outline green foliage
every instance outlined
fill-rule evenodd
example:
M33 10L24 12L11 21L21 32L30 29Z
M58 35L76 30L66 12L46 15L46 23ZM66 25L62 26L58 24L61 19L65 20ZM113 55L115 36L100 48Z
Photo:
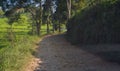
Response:
M20 14L15 14L7 18L10 20L8 20L8 24L12 26L14 22L17 22L20 17Z
M23 71L24 67L24 66L29 59L27 58L30 58L33 52L33 46L32 48L34 40L36 40L36 37L25 36L23 37L18 41L16 43L14 47L8 46L0 50L0 71Z
M32 54L33 50L32 52L33 48L32 50L33 47L32 47L34 43L33 43L36 39L36 37L34 36L32 37L27 34L27 32L30 30L26 27L30 24L26 24L22 23L25 25L17 25L13 24L12 27L9 26L7 22L9 20L6 18L0 18L0 71L23 71L24 66L27 61L25 61L29 59Z
M56 4L57 4L56 12L54 14L55 19L54 20L60 21L62 23L66 21L67 17L67 7L66 3L67 5L66 0L57 0Z
M120 43L120 37L119 39L120 33L120 27L119 23L120 23L119 19L120 11L120 1L113 1L115 0L109 1L103 1L101 0L101 2L95 4L82 10L78 13L72 18L70 19L68 23L67 28L68 32L67 30L68 39L73 43L91 43L89 44L94 43Z
M108 5L116 3L116 2L120 0L73 0L72 3L72 16L73 16L81 11L82 11L88 8L92 8L91 7L101 3L105 5L103 6L108 6Z
M24 4L30 3L30 0L28 2L25 0L9 0L12 1L11 4L14 4L14 2L18 1L18 6L11 7L11 5L6 8L2 8L4 9L4 12L0 11L0 15L3 15L5 11L5 15L4 18L0 18L0 71L23 71L23 68L24 64L29 60L26 58L30 58L31 54L32 56L33 49L33 45L36 39L39 37L31 36L27 33L32 29L36 30L36 29L38 26L41 26L41 28L39 27L38 32L41 30L41 34L44 35L46 34L46 27L45 25L41 25L42 23L42 7L38 6L36 7L32 2L31 5L26 6ZM0 5L3 5L3 1L5 2L7 1L1 0ZM50 34L52 30L53 29L51 24L50 26ZM61 10L59 13L59 17L61 11L65 16L65 10L64 12L64 14ZM41 0L34 0L40 3ZM50 21L52 17L52 15L51 14L50 17ZM64 20L61 16L60 19ZM64 6L62 4L62 2L60 6ZM28 11L22 11L26 9ZM31 26L29 29L28 26ZM62 9L66 10L64 8L61 9L64 10ZM66 0L62 0L64 1ZM24 6L26 7L22 7ZM51 21L49 22L51 23ZM35 28L34 27L35 25Z
M8 19L6 18L0 18L0 28L5 27L9 26L8 25L7 23Z
M1 17L4 13L2 9L0 9L0 15Z
M28 24L26 24L22 23L25 25L19 25L13 24L12 26L12 30L11 28L7 23L7 19L5 18L0 18L0 26L1 24L0 29L0 71L23 71L24 66L29 60L32 55L34 48L33 49L34 45L33 47L35 41L39 38L35 36L30 36L27 34L30 29L26 28L30 25ZM11 43L11 39L13 40ZM14 43L14 47L13 45Z
M28 19L27 15L23 14L21 14L20 17L17 22L19 24L24 25L29 23L28 20L29 22L29 17Z

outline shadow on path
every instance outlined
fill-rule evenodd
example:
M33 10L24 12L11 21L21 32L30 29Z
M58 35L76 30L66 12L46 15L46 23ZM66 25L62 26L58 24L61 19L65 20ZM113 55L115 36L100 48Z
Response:
M100 57L101 58L109 62L114 62L120 64L120 44L100 44L96 45L87 45L77 46L81 48L79 49L81 49L88 52Z
M40 65L33 71L120 71L120 65L117 63L120 63L120 45L118 44L107 44L91 45L86 45L76 46L72 45L64 39L64 35L50 35L46 36L41 40L39 44L36 44L40 47L38 49L37 47L37 52L34 56L40 60L38 64Z

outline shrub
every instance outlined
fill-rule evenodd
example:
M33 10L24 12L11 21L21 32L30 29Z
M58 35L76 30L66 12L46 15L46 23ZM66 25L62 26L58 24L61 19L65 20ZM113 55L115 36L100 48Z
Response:
M83 43L88 44L105 43L120 43L120 36L119 38L120 34L120 19L119 21L120 15L120 1L117 1L113 3L111 2L102 2L93 6L89 8L85 9L77 14L72 18L68 21L67 28L67 36L68 40L72 42L73 43L78 44L82 43L83 45Z

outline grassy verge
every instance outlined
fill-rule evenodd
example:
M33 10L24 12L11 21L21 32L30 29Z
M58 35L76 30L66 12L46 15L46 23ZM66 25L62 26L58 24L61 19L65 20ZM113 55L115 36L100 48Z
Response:
M8 40L12 39L12 36L10 32L9 26L6 21L8 19L4 18L0 18L0 71L24 71L24 69L26 65L30 60L33 56L33 53L35 49L34 47L35 47L37 40L40 40L40 37L34 36L32 36L28 35L28 31L29 32L31 28L28 28L29 24L18 25L14 25L13 24L12 29L14 33L13 37L14 37L15 34L15 38L13 38L14 40L15 41L11 42ZM42 34L41 38L44 35L46 35L46 25L42 25L41 36ZM52 30L52 28L50 25L50 29ZM52 31L51 32L52 34Z
M3 47L0 51L0 71L23 71L24 66L28 61L29 58L31 58L34 48L33 47L37 38L38 37L33 37L27 36L22 38L21 39L21 40L16 42L15 46L14 47L8 46L4 48Z
M34 50L34 46L37 39L39 39L39 37L33 36L31 36L27 34L29 30L27 27L29 25L24 25L20 26L22 25L13 26L15 34L16 37L14 42L14 46L11 45L11 42L8 41L8 36L10 39L10 35L8 33L9 29L7 29L9 26L5 20L7 19L5 18L0 18L0 71L24 71L23 68L24 70L24 66L29 60L32 56L32 54Z

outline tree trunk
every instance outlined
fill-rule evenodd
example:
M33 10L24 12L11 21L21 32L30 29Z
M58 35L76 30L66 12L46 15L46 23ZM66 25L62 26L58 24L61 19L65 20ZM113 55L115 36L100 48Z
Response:
M32 23L32 28L31 33L33 36L34 32L34 25Z
M49 15L47 18L47 34L51 33L50 32L49 23L50 25Z
M68 21L71 17L71 0L65 0L67 1L67 5L68 13L67 19Z
M50 34L50 26L51 22L50 19L51 21L50 17L52 13L52 7L51 9L52 4L52 0L47 0L45 1L44 10L47 15L45 16L47 17L46 20L47 23L46 24L47 30L46 28L48 34L49 32Z
M56 24L52 23L52 28L53 34L55 31L55 25Z
M38 37L40 34L42 22L42 1L40 0L40 8L39 12L40 10L39 15L40 17L38 19L39 21L36 26L37 28L37 33Z
M49 22L47 20L47 35L49 32Z
M37 24L36 26L36 30L38 37L40 34L40 23L35 23Z
M59 26L58 29L59 27L59 32L61 32L61 25L59 20L58 24L59 22Z

